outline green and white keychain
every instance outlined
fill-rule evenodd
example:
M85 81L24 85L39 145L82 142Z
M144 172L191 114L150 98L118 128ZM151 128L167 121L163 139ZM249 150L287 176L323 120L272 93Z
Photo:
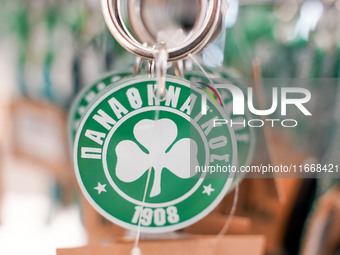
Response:
M151 60L156 66L156 75L141 75L119 80L100 93L88 107L79 124L74 143L74 165L78 182L85 197L98 212L111 221L127 229L155 233L173 231L186 227L200 220L215 208L232 186L234 173L229 173L213 178L199 168L219 165L228 167L237 165L237 145L234 131L226 126L213 126L214 118L227 119L225 112L221 106L215 104L211 98L207 98L207 114L202 114L202 97L204 92L201 88L192 86L188 80L166 74L168 61L177 61L197 52L209 39L217 23L220 4L219 0L208 0L206 17L201 29L178 48L167 49L163 46L151 48L138 43L128 32L122 22L119 9L119 1L102 0L104 16L111 33L121 45L139 57Z
M83 89L78 95L74 101L71 108L69 113L68 126L69 139L73 145L74 139L82 117L85 113L88 107L96 98L101 92L111 85L114 85L118 81L125 77L131 76L133 74L130 72L119 72L115 73L109 74L108 75L89 86Z
M219 164L227 166L234 164L237 158L236 140L233 131L224 127L211 129L211 117L226 118L223 109L215 105L212 100L208 100L208 106L211 112L205 116L201 116L201 105L194 103L195 98L198 103L201 96L201 90L192 88L187 80L168 76L166 84L167 98L157 104L154 95L157 78L139 76L122 81L97 98L82 120L76 137L74 154L77 177L83 192L92 205L104 216L115 223L129 229L137 229L138 221L141 220L141 230L145 232L162 232L176 230L187 226L197 221L209 213L221 200L230 188L233 179L231 175L224 178L208 178L206 173L200 172L196 173L196 166ZM144 201L144 191L149 176L150 180ZM178 96L169 97L179 91Z

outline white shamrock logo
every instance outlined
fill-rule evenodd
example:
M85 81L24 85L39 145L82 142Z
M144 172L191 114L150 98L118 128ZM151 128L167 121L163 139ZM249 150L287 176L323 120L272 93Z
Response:
M117 159L116 174L121 181L128 182L132 182L138 179L152 166L154 170L154 178L150 197L158 196L161 192L161 178L162 170L166 168L177 176L182 179L191 177L190 172L190 159L193 158L192 167L198 165L197 154L197 145L195 141L189 138L184 138L173 144L178 132L176 123L169 119L162 119L158 120L142 120L137 123L133 129L133 133L137 141L149 151L146 153L134 142L130 140L121 141L116 148ZM189 157L191 152L194 157Z

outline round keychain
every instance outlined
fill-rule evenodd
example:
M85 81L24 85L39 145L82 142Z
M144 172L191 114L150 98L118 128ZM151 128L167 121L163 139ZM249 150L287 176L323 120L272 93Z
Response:
M237 145L234 131L226 126L214 126L214 119L228 119L226 112L209 97L206 101L206 114L202 113L202 97L204 92L201 87L192 85L188 80L174 76L166 75L168 61L177 61L195 53L208 42L218 21L220 1L216 0L207 1L207 14L202 26L182 46L168 49L162 44L152 48L139 43L129 33L122 22L119 5L120 1L103 0L102 4L105 20L115 39L125 48L139 57L149 59L151 66L155 65L156 73L141 75L120 79L99 94L88 107L79 124L74 143L74 163L77 179L83 193L92 206L107 219L125 228L145 232L166 232L180 229L197 222L213 210L231 188L235 173L225 171L217 175L212 175L206 170L218 166L225 170L237 165Z

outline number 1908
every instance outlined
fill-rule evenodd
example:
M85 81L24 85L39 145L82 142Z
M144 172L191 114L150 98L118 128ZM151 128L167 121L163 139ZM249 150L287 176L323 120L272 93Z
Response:
M167 207L166 209L162 208L155 208L157 209L149 208L143 208L143 210L141 206L136 206L135 208L135 212L131 221L132 223L137 224L140 219L140 221L141 225L145 226L149 226L153 223L157 226L162 226L168 223L174 224L178 222L179 220L179 216L177 212L177 208L174 206Z

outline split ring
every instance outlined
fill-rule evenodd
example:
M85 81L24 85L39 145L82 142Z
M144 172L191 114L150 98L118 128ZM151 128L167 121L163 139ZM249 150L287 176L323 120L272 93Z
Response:
M154 53L152 48L144 46L133 37L125 26L121 16L120 5L121 0L102 0L102 8L105 22L116 41L120 43L123 48L140 57L148 59L154 59ZM177 61L185 58L190 54L194 54L200 50L209 40L213 34L218 23L221 5L220 0L207 0L207 13L201 27L197 29L197 32L192 35L188 40L184 42L182 46L168 49L169 56L168 61Z

